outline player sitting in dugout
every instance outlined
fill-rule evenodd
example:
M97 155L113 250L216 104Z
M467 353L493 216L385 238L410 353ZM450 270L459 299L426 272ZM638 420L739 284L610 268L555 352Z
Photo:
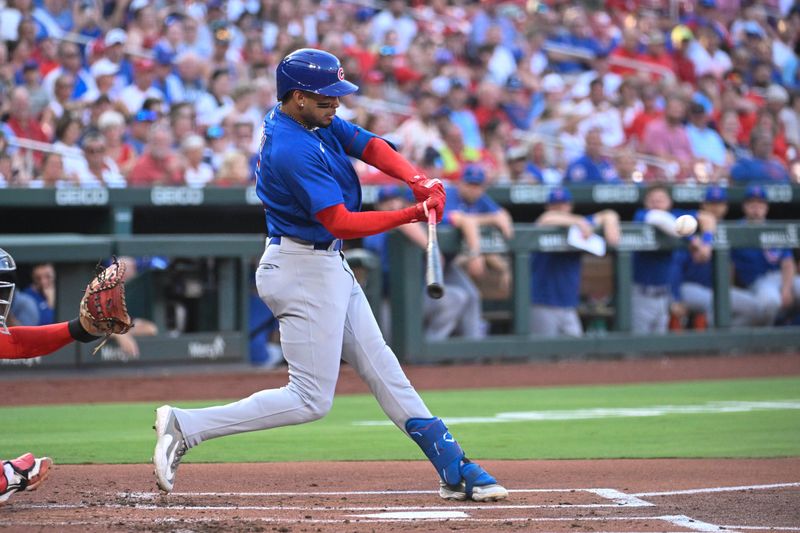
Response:
M490 198L486 191L488 185L486 173L481 166L475 164L465 167L461 179L456 186L448 188L443 220L443 224L448 224L460 230L468 251L456 261L468 272L478 287L484 299L506 299L511 293L511 269L508 261L504 256L494 253L482 253L480 246L480 227L495 227L507 241L514 236L513 221L509 213Z
M423 317L423 324L426 340L431 341L444 340L451 336L460 336L473 339L479 339L485 336L486 327L481 315L481 300L479 291L466 273L452 259L446 257L444 261L444 295L438 299L431 298L424 290L422 295ZM389 232L385 232L368 236L363 239L363 246L380 256L383 277L383 285L384 297L390 297L390 265L388 239ZM398 185L388 185L380 188L376 208L383 211L401 209L412 204ZM407 239L422 249L426 249L428 237L424 223L402 225L397 228ZM383 330L389 332L390 314L387 309L382 318ZM478 234L476 224L474 233Z

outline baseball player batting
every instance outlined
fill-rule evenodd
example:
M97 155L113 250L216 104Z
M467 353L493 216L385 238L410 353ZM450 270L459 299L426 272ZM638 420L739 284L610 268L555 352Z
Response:
M50 354L74 341L89 343L115 333L123 333L132 327L131 321L124 304L124 267L120 270L116 263L108 269L103 270L88 286L80 304L79 316L67 322L37 326L24 326L8 327L7 322L11 310L16 284L16 265L12 256L0 247L0 359L16 359L31 358ZM36 457L29 452L13 460L0 461L0 506L4 505L14 493L34 490L48 477L53 461L47 457Z
M283 352L289 367L289 384L279 389L263 390L235 403L201 409L182 409L166 405L156 409L157 440L153 457L158 488L171 492L180 460L187 450L210 438L307 422L321 418L331 409L341 358L350 364L365 381L390 419L422 448L441 478L440 495L444 499L486 501L506 498L509 492L476 463L470 462L441 419L434 418L405 375L391 349L387 346L362 290L340 250L342 239L362 238L411 222L427 221L427 213L434 208L440 221L446 197L441 182L422 175L383 139L336 116L340 98L359 89L345 79L339 60L328 52L304 48L287 55L277 67L277 95L280 102L268 112L264 121L256 192L265 206L268 237L256 276L258 293L279 320ZM362 192L349 157L356 157L409 184L418 204L398 210L360 212Z

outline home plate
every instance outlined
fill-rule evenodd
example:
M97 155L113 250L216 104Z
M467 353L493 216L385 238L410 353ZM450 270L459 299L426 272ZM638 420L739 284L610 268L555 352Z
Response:
M414 511L412 512L389 512L354 515L358 517L367 518L394 519L407 519L411 520L416 519L438 519L461 518L466 518L470 516L466 513L461 511Z

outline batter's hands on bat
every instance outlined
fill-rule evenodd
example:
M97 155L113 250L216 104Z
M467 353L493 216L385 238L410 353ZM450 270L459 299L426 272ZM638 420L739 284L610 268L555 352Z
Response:
M436 195L438 196L432 196L421 202L415 204L415 214L414 219L410 222L416 222L423 221L427 222L428 218L428 214L431 209L436 210L437 223L441 222L443 216L444 206L444 197Z
M446 198L446 193L441 180L434 178L430 178L423 174L416 175L408 181L408 183L414 195L416 201L421 202L432 196L440 195L443 199Z

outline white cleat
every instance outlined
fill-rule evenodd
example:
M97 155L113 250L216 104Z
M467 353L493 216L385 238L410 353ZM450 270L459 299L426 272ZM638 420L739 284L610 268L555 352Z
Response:
M167 405L157 408L154 428L157 434L157 440L153 457L154 470L158 488L167 493L172 491L176 473L182 457L188 449L185 442L172 408Z
M508 491L501 484L493 484L473 487L471 499L467 497L465 486L463 481L458 485L448 485L440 481L440 487L439 494L442 499L453 501L464 501L468 499L478 502L497 501L506 499L508 496Z

